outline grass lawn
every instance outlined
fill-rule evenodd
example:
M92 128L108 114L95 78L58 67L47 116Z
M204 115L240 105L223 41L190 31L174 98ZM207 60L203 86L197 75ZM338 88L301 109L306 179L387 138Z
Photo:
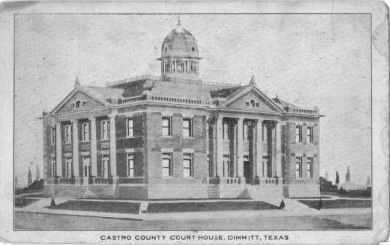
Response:
M147 212L151 213L166 212L186 212L209 211L213 211L236 210L259 210L278 209L278 207L271 204L259 201L244 201L240 202L228 201L218 201L214 202L186 202L164 203L150 203L148 206Z
M48 208L55 209L75 210L88 211L103 212L126 213L131 213L138 214L139 212L140 203L115 202L111 202L87 201L80 201L72 200L57 205L54 207L50 207Z
M40 199L35 199L29 198L22 197L18 198L15 198L15 202L14 203L15 207L25 207L39 200Z
M355 200L351 199L337 199L333 200L321 200L321 204L319 200L300 200L298 201L306 205L311 208L319 209L340 208L367 208L371 207L371 200L365 200L359 199Z

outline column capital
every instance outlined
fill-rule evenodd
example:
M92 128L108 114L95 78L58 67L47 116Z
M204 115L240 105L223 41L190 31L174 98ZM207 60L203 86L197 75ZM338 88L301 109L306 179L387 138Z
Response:
M108 118L112 120L113 118L114 120L117 115L118 114L110 114L106 116L108 117Z

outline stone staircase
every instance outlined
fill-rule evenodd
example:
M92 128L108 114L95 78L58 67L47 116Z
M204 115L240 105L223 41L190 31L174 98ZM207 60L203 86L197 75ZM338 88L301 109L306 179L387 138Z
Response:
M265 186L253 185L248 185L247 188L250 197L254 200L262 201L267 202L276 206L279 206L282 200L284 200L283 191L282 186L274 185Z

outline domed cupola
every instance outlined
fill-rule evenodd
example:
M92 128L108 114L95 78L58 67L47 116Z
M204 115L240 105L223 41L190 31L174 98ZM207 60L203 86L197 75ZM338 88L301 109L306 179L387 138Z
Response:
M172 78L194 79L198 79L199 67L199 62L200 58L196 39L190 32L182 27L179 18L176 28L171 31L165 38L162 44L160 62L161 60L161 73L163 78L168 80Z

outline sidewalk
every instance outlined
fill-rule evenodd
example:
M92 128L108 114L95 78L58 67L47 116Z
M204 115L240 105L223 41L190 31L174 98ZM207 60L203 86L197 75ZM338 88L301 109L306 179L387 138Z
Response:
M234 218L238 217L242 218L255 216L258 217L282 217L305 216L314 216L343 215L356 215L371 214L371 208L330 209L324 209L320 210L312 209L298 203L294 200L289 199L286 203L286 208L282 210L250 210L228 211L220 211L186 212L150 213L131 214L127 213L97 212L89 211L69 210L51 209L47 208L50 204L51 198L45 198L23 208L15 208L15 211L20 212L27 212L47 214L56 214L78 216L83 216L98 217L120 219L126 219L139 221L146 220L174 220L197 219L201 220L225 218ZM58 204L70 200L80 200L78 199L56 199L56 204Z

